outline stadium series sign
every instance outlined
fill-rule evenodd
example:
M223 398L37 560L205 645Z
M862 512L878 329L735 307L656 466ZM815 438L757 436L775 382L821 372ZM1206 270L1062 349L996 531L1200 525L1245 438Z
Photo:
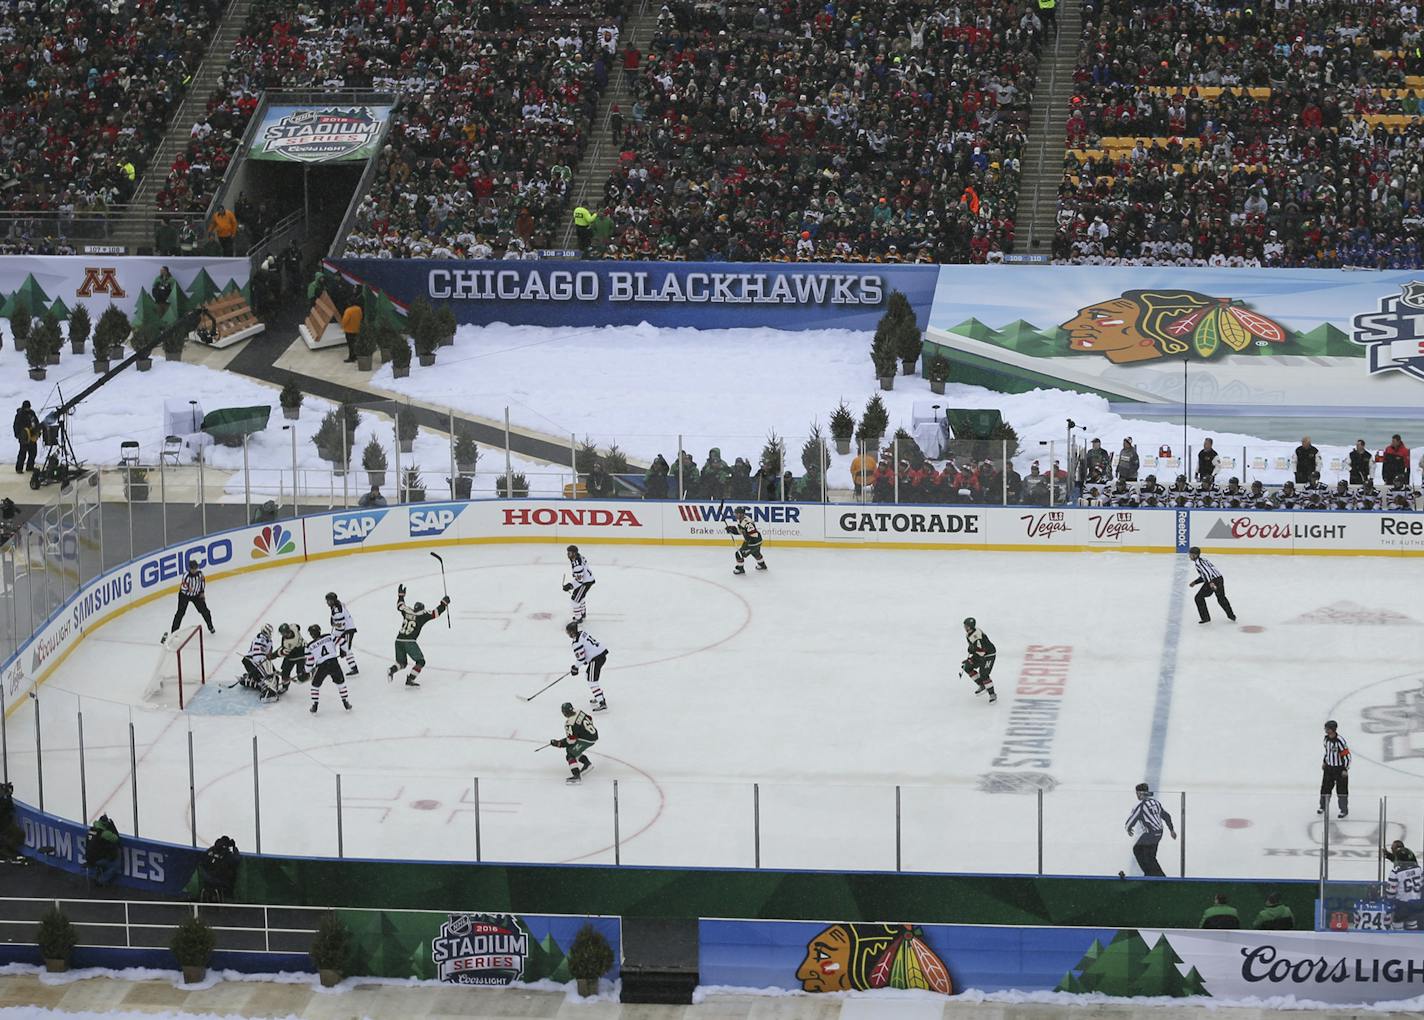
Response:
M254 138L249 156L254 159L309 164L365 160L374 155L388 122L390 106L374 106L348 107L322 106L271 106L265 111L263 121Z

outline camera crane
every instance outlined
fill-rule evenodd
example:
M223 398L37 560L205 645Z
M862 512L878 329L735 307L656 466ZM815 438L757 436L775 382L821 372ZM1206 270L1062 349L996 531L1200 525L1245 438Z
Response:
M41 421L41 438L47 448L43 463L32 470L29 486L33 491L52 482L65 484L84 475L86 470L74 451L69 433L69 419L82 401L105 385L139 359L150 357L154 349L162 345L164 337L169 330L196 334L200 342L212 344L217 338L216 320L206 308L201 307L186 314L166 329L156 333L151 341L135 347L133 353L115 365L72 398L65 400L61 391L56 387L60 402L57 406L47 411Z

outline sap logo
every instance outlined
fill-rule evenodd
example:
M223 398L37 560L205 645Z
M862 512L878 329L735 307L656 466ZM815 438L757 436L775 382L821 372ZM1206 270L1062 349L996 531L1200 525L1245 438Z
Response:
M181 577L186 571L189 563L195 563L200 567L216 566L230 561L233 557L233 545L229 539L223 538L204 543L199 543L178 551L166 553L144 562L139 569L140 587L146 588Z
M126 292L117 279L116 269L111 267L85 267L83 280L76 291L76 297L88 297L98 294L106 294L113 298L126 298Z
M411 537L416 537L440 535L446 531L465 508L466 504L444 504L426 509L410 509L409 514L409 533Z
M333 544L339 546L360 543L365 540L386 514L388 510L377 510L367 512L338 515L332 519L332 530Z

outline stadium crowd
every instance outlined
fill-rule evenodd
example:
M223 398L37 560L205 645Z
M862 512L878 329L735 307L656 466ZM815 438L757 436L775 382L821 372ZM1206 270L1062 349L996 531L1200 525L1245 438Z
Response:
M218 0L119 0L88 4L22 1L0 4L0 208L56 215L9 218L1 242L8 253L62 253L73 249L59 239L73 228L76 214L100 212L128 201L204 53L221 10Z
M995 262L1013 246L1020 158L1043 31L1033 5L967 0L941 5L795 0L764 6L756 0L665 3L648 54L625 52L624 68L635 96L630 109L613 111L613 132L620 153L589 234L592 257L759 260Z
M1057 261L1107 265L1276 266L1407 268L1420 265L1419 229L1424 226L1424 162L1418 157L1424 140L1424 62L1417 0L1319 0L1254 4L1176 0L1087 0L1067 131L1068 139L1053 255Z

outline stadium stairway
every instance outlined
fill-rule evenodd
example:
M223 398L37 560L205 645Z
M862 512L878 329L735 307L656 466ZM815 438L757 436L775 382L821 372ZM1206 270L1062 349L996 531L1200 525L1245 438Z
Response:
M1034 113L1028 130L1020 181L1019 216L1022 253L1046 255L1050 253L1056 226L1056 198L1061 177L1066 143L1066 123L1074 88L1073 77L1082 30L1082 0L1058 0L1058 32L1056 38L1049 40L1039 71L1035 92Z
M636 11L626 18L619 41L619 50L609 77L609 84L600 99L594 119L595 126L570 188L572 199L566 211L567 220L563 227L561 247L567 249L575 248L576 240L572 219L573 208L589 202L601 204L604 185L618 160L619 148L612 136L609 117L613 104L617 103L624 118L630 121L634 95L622 72L622 50L631 40L645 56L657 26L657 11L648 0L643 0Z
M163 187L173 162L186 146L192 129L222 75L226 71L234 45L248 18L253 0L231 0L170 124L166 133L150 160L130 203L128 215L115 227L112 242L125 245L130 254L153 250L157 194Z

